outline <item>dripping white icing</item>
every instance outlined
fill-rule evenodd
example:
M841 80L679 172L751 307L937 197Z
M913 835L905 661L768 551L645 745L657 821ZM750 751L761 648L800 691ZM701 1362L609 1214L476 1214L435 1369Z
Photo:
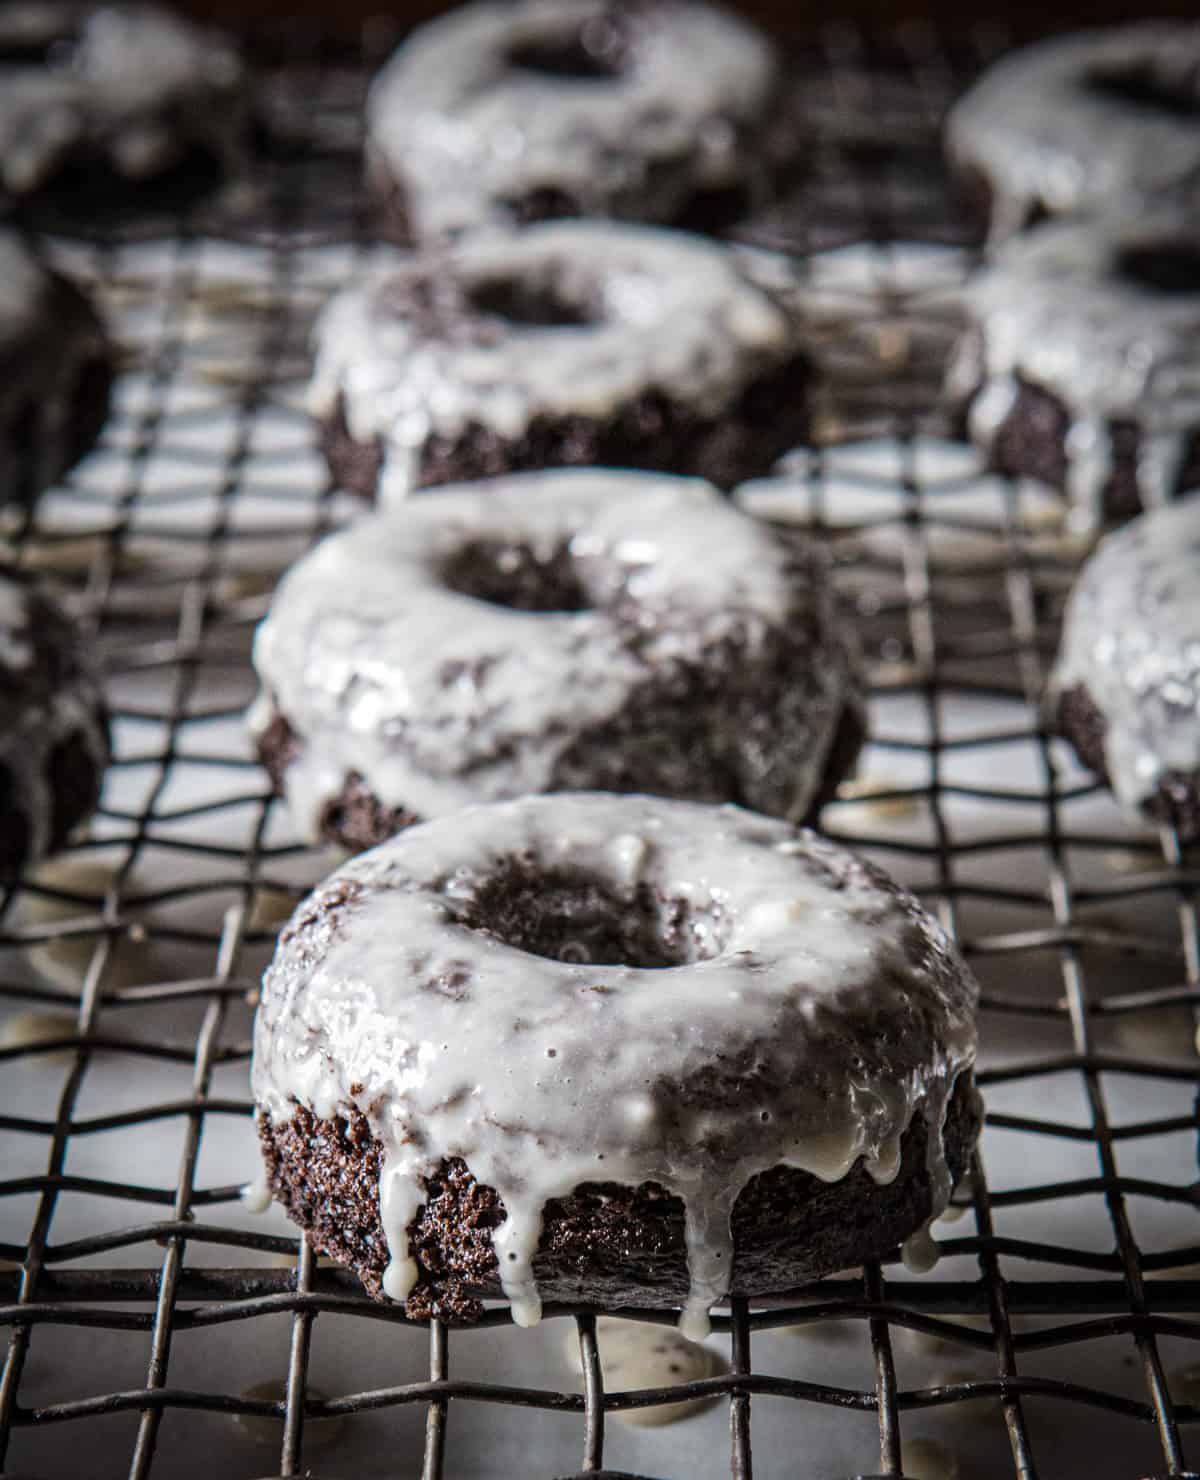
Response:
M1133 815L1151 798L1166 771L1200 772L1200 497L1194 495L1167 508L1152 510L1106 538L1081 570L1066 609L1058 659L1051 679L1051 702L1067 690L1082 684L1105 720L1104 759L1114 794Z
M367 112L369 162L384 178L402 183L407 213L418 239L512 221L511 202L549 188L567 194L583 215L623 214L666 221L677 215L697 187L716 188L741 184L754 166L736 132L762 122L774 96L777 76L774 51L767 39L743 21L712 6L667 0L637 15L603 0L520 0L467 5L418 29L383 70L370 91ZM628 56L614 76L567 78L511 65L508 58L525 47L586 40L602 55L614 21L632 32Z
M1043 41L1001 60L951 111L946 125L949 154L961 165L981 172L992 195L992 237L998 241L1020 230L1038 205L1055 215L1110 208L1142 192L1151 196L1192 177L1200 166L1200 127L1195 119L1113 97L1087 85L1089 77L1155 77L1164 90L1190 94L1200 106L1196 77L1200 62L1200 24L1153 22Z
M57 43L51 61L0 62L0 187L18 194L41 187L69 152L85 144L90 153L100 153L118 174L137 179L158 173L173 164L191 140L205 143L229 165L238 158L245 121L242 66L229 43L153 6L138 4L70 5L24 3L0 7L0 47Z
M243 1205L251 1214L264 1214L272 1203L272 1194L267 1173L264 1165L252 1181L242 1186L240 1196Z
M926 1224L907 1238L901 1246L901 1255L904 1266L912 1273L919 1275L929 1273L936 1266L940 1259L940 1251Z
M518 440L535 417L575 415L601 419L653 387L704 415L717 415L762 368L797 353L799 329L793 315L747 274L738 255L726 247L683 233L607 223L566 221L537 226L516 234L494 234L461 243L430 267L388 265L336 296L318 319L309 406L315 416L328 417L340 403L355 441L383 440L385 461L380 490L385 499L402 498L419 482L421 450L433 436L455 437L472 423ZM589 321L579 324L533 325L470 309L471 333L431 334L422 323L405 317L390 286L427 278L431 271L466 297L486 285L511 281L575 309Z
M520 1325L537 1320L540 1305L531 1267L546 1201L589 1182L656 1183L684 1200L690 1291L679 1325L694 1340L707 1333L709 1308L727 1294L733 1252L729 1219L738 1194L755 1173L782 1164L837 1181L860 1159L880 1183L896 1176L898 1141L918 1114L925 1119L935 1215L950 1192L941 1132L949 1093L975 1056L974 981L935 922L851 855L808 834L732 808L578 792L474 809L414 829L345 865L297 913L265 977L251 1072L256 1100L274 1123L285 1123L299 1104L326 1119L356 1106L382 1144L381 1210L391 1258L385 1289L399 1300L416 1276L406 1233L428 1178L445 1158L462 1157L478 1181L496 1189L508 1212L495 1240L501 1281ZM571 870L607 891L626 920L637 896L657 901L677 965L652 968L544 958L462 923L481 891L518 857L534 869ZM613 837L644 840L637 878L614 860ZM712 1074L738 1088L730 1098L689 1098L688 1087ZM701 950L689 930L667 925L675 905L712 927Z
M302 744L287 772L287 798L302 830L315 836L323 808L356 772L379 800L428 819L467 804L581 784L571 753L576 740L621 716L670 701L646 697L647 680L671 668L709 670L713 654L734 643L744 665L764 664L763 715L789 710L765 740L730 739L728 765L736 768L743 795L765 810L801 818L815 795L843 707L858 702L853 666L822 572L699 480L608 470L557 470L447 488L360 521L330 538L287 573L255 638L254 661L264 690L251 719L259 731L281 713ZM524 545L548 558L564 547L591 601L586 610L528 612L481 601L446 584L446 561L472 543L503 552ZM641 864L641 839L614 839L614 866L633 876ZM792 654L785 683L770 675L770 654L781 639ZM697 707L695 725L730 729L728 712L708 717ZM697 785L681 756L675 783L681 795ZM650 789L665 789L658 760Z
M1095 526L1102 512L1102 495L1112 471L1111 422L1134 421L1140 432L1139 485L1148 503L1166 503L1175 495L1187 441L1200 425L1200 375L1194 349L1200 330L1200 291L1162 292L1121 268L1128 256L1195 244L1195 231L1185 214L1163 208L1128 219L1049 224L1005 244L966 288L967 311L972 322L949 374L949 392L959 399L978 393L970 409L971 437L989 449L1013 405L1020 380L1048 392L1062 402L1072 422L1066 438L1067 492L1082 524Z
M0 570L0 666L10 697L0 709L0 765L9 773L9 803L23 813L28 826L27 859L42 857L50 845L54 806L49 759L58 744L77 734L82 737L97 770L103 770L108 758L107 738L100 717L104 706L98 673L80 635L67 625L67 618L48 598L10 571ZM56 645L68 647L71 662L59 659L73 674L55 687L49 684L39 652Z

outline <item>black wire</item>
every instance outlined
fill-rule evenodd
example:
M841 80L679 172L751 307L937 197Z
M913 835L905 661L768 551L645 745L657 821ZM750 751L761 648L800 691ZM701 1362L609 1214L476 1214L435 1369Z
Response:
M106 456L122 460L118 497L102 500L81 479L63 490L83 525L93 516L95 548L75 577L59 575L108 651L115 717L132 741L113 764L149 775L139 808L104 812L104 840L76 845L118 860L102 897L25 882L4 892L0 1000L73 1013L76 1027L52 1041L0 1050L2 1064L66 1050L71 1060L53 1116L3 1115L0 1130L46 1141L46 1172L0 1181L0 1197L33 1194L36 1206L27 1243L0 1247L22 1270L0 1273L0 1322L11 1330L0 1382L0 1466L14 1431L123 1411L138 1415L129 1474L149 1480L166 1445L166 1416L182 1409L261 1415L281 1422L280 1474L302 1474L306 1420L408 1405L426 1408L422 1480L443 1476L451 1404L504 1404L579 1416L583 1473L603 1466L605 1415L657 1402L720 1394L730 1402L730 1475L751 1480L753 1399L763 1395L877 1415L884 1473L901 1473L904 1414L989 1399L1004 1417L1017 1476L1039 1473L1025 1400L1052 1401L1063 1415L1098 1409L1156 1428L1167 1473L1183 1474L1182 1428L1200 1415L1171 1398L1158 1349L1161 1338L1200 1339L1200 1288L1194 1279L1144 1279L1200 1259L1200 1249L1152 1253L1140 1248L1125 1206L1130 1195L1195 1208L1197 1190L1121 1173L1118 1146L1195 1126L1185 1114L1114 1126L1105 1099L1105 1075L1192 1083L1192 1068L1101 1051L1096 1028L1133 1013L1167 1012L1200 997L1199 873L1169 834L1154 859L1143 841L1071 831L1071 806L1097 787L1062 787L1036 704L1073 564L1027 547L1011 491L1009 528L995 536L999 578L961 592L935 576L930 536L964 523L939 511L939 499L972 487L974 475L923 477L914 455L917 437L945 431L939 384L955 316L932 295L899 295L887 282L849 295L822 342L831 390L804 473L816 506L826 499L830 447L878 435L900 448L902 478L837 473L881 500L879 524L899 527L904 553L899 571L866 548L832 546L845 590L870 596L860 621L868 649L896 656L876 693L918 697L928 734L874 736L878 749L925 758L928 782L894 792L930 817L932 841L854 828L845 841L927 865L926 899L953 931L976 903L1022 912L1023 925L962 938L972 959L1055 953L1063 976L1058 1000L1025 1000L1016 986L984 993L985 1011L1069 1030L1070 1051L1029 1055L978 1076L984 1088L1071 1073L1083 1087L1088 1124L1063 1125L1036 1113L992 1113L990 1126L1027 1137L1031 1167L1047 1137L1092 1145L1098 1160L1094 1177L995 1191L977 1157L969 1197L975 1232L943 1241L943 1253L975 1259L979 1277L885 1283L884 1270L817 1283L770 1310L735 1301L713 1324L732 1340L730 1373L650 1393L605 1391L593 1311L550 1306L546 1316L578 1321L583 1393L453 1378L451 1323L431 1322L429 1380L316 1400L306 1386L323 1314L389 1325L412 1325L396 1308L370 1303L350 1275L318 1267L307 1242L223 1226L218 1213L241 1189L195 1185L206 1117L250 1114L250 1102L211 1093L213 1070L248 1060L249 1044L231 1036L230 1009L256 986L237 971L244 948L271 938L248 927L258 888L294 889L284 866L305 850L270 841L273 803L255 765L205 744L205 727L240 712L228 681L246 685L248 642L265 594L232 590L230 551L318 537L333 524L332 487L306 499L303 524L286 480L306 451L307 423L294 401L310 304L299 252L326 242L365 251L372 225L360 178L358 129L367 70L392 39L374 30L357 57L302 26L269 37L273 82L290 91L311 136L263 168L257 205L205 206L179 224L164 266L128 278L129 249L158 232L133 224L92 233L89 269L103 292L137 299L145 399L105 430ZM957 208L937 165L943 109L1004 38L988 35L950 49L933 30L912 27L890 39L833 26L794 62L810 130L811 165L794 201L759 233L798 255L845 242L971 242L975 224ZM212 412L173 400L195 367L226 360L240 341L204 316L202 246L218 239L260 247L268 264L252 349L219 399L234 431L219 447L203 438ZM44 1326L147 1332L150 1352L141 1388L22 1406L21 1387L30 1345ZM289 1355L276 1400L173 1386L170 1347L177 1332L274 1316L290 1317ZM858 1325L870 1342L872 1369L855 1389L755 1373L751 1337L783 1326L830 1319ZM187 1126L174 1188L75 1176L65 1170L70 1139L178 1119ZM108 1115L80 1113L88 1072L97 1053L190 1065L188 1094ZM994 1210L1097 1195L1103 1200L1115 1247L1094 1252L996 1234ZM1024 1355L1105 1338L1129 1340L1146 1389L1140 1399L1022 1372ZM995 1362L993 1376L909 1390L897 1382L890 1332L921 1331ZM1040 787L964 786L946 778L947 757L1025 741L1043 757ZM50 1237L62 1193L122 1200L164 1215L55 1244ZM140 945L206 952L212 974L127 985L113 979L114 954ZM962 799L1042 810L1040 826L956 841L946 806ZM30 946L91 942L80 992L27 979L17 963ZM193 1000L203 1008L197 1035L145 1042L123 1032L113 1014ZM1046 860L1048 887L1001 887L972 881L969 860L1032 847ZM1179 942L1099 921L1094 909L1159 897L1174 903ZM964 739L943 734L944 709L965 697L1003 700L1005 722ZM1118 847L1140 851L1153 868L1084 885L1072 878L1072 859ZM36 513L14 535L20 559L42 564L79 532L40 526ZM1091 954L1119 954L1129 970L1125 989L1098 999L1086 976ZM150 889L140 875L156 849L192 864L190 883ZM204 767L214 784L209 800L182 809L170 798L182 767ZM199 842L182 832L188 822L227 815L250 844ZM294 426L298 451L256 452L255 434L266 415ZM73 1268L75 1262L139 1247L156 1253L153 1268ZM69 916L37 925L21 922L22 895L72 907ZM172 920L171 908L200 901L221 907L212 926ZM278 507L279 518L240 529L239 510L249 497ZM900 373L880 353L882 328L908 339ZM137 547L144 540L171 554L168 567L139 565ZM292 1256L294 1268L243 1267L242 1254ZM228 1252L219 1266L188 1264L194 1245ZM1001 1259L1022 1259L1036 1277L1007 1280ZM152 475L160 454L179 467L168 487ZM1063 1319L1033 1331L1013 1329L1024 1315ZM669 1311L621 1312L624 1317L665 1324ZM846 813L834 802L824 820L835 838ZM212 506L204 526L172 516ZM969 1313L986 1324L968 1328L943 1318ZM899 486L907 503L901 520L888 500ZM490 1310L485 1326L508 1324L507 1311Z

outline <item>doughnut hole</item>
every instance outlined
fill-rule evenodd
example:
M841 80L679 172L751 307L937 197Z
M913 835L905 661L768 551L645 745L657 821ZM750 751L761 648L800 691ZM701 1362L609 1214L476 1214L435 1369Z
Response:
M512 541L478 540L461 545L443 564L440 577L449 588L483 602L521 611L552 613L580 612L595 606L581 578L567 542L561 542L548 549L538 549L529 544Z
M720 955L727 935L727 921L715 899L702 907L688 901L661 899L644 883L626 893L615 890L612 880L572 867L541 865L536 858L521 856L500 860L464 900L454 902L455 922L532 955L573 964L622 965L644 970L678 967Z
M79 39L77 28L71 25L47 27L32 25L23 28L19 23L19 16L15 13L8 23L8 34L0 35L0 65L12 65L24 67L46 67L64 70L70 66Z
M1183 296L1200 294L1200 248L1183 240L1127 247L1119 255L1116 262L1116 273L1121 279L1160 295L1178 295Z
M617 15L592 17L577 29L527 38L516 43L506 54L506 65L513 70L566 81L600 81L617 77L625 70L628 54L628 39Z
M558 294L552 284L506 278L479 280L466 290L467 302L476 312L523 327L578 327L594 323L598 316L581 305Z
M1092 72L1083 80L1087 90L1104 98L1142 110L1156 112L1174 119L1192 121L1200 116L1200 80L1195 73L1165 76L1148 63L1131 63L1125 67Z

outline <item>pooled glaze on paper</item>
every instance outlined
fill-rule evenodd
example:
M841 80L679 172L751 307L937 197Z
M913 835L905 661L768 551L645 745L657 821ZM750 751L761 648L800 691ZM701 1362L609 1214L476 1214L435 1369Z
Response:
M384 456L379 488L383 499L403 498L419 481L421 450L433 436L455 437L475 424L517 441L537 416L606 418L623 405L655 388L706 416L718 415L764 367L790 358L798 350L799 328L795 316L751 276L737 252L685 233L598 222L568 221L465 241L431 264L385 267L333 298L318 322L309 406L314 415L327 418L341 405L351 437L360 442L382 441ZM545 292L595 321L574 325L533 326L477 311L454 337L436 336L400 315L389 298L388 281L411 271L458 286L466 299L480 285L511 280Z
M0 61L0 190L20 194L42 186L67 154L80 147L101 155L118 174L135 180L159 173L174 163L191 142L203 143L229 166L239 158L245 120L242 65L230 44L155 6L138 4L58 4L24 0L0 8L0 49L51 45L51 61Z
M260 733L279 713L301 742L286 778L289 805L305 834L316 836L322 812L356 772L381 802L429 819L469 804L587 783L595 777L564 779L561 767L578 738L630 711L648 680L662 672L705 670L711 654L733 645L750 665L783 639L791 656L782 682L806 696L801 712L789 718L787 796L778 810L796 819L805 816L821 782L834 735L846 705L859 703L855 662L821 565L734 509L703 481L637 472L572 469L512 476L451 487L359 521L329 538L287 573L255 638L254 661L263 690L251 723ZM584 611L529 612L478 600L448 586L443 570L458 550L470 546L526 547L548 559L565 547L590 600ZM727 764L756 805L767 806L755 766L776 778L779 767L733 737Z
M1138 482L1147 503L1166 503L1175 495L1189 439L1200 426L1200 293L1161 293L1117 270L1126 252L1194 243L1195 223L1185 214L1161 207L1128 219L1050 224L1005 244L966 288L970 326L949 375L949 392L959 400L975 394L969 413L971 439L988 451L1012 407L1023 380L1061 400L1072 422L1066 439L1067 493L1082 526L1100 521L1104 489L1112 473L1111 422L1132 421L1139 427Z
M28 825L27 859L34 860L48 852L53 828L54 794L50 776L50 758L56 747L75 734L81 735L98 773L107 765L108 740L98 716L104 707L100 679L79 634L66 624L66 618L55 610L53 627L47 622L48 598L36 592L28 580L9 569L0 568L0 686L6 701L0 708L0 763L9 777L8 802L22 813ZM44 671L46 648L67 644L69 652L56 660L69 676L53 686Z
M1188 181L1200 168L1200 119L1109 96L1086 85L1089 77L1155 77L1166 89L1192 95L1200 112L1200 24L1152 21L1105 30L1095 30L1040 42L1000 60L953 108L947 120L947 146L953 161L981 174L991 194L991 232L996 241L1020 231L1039 207L1055 215L1116 208L1142 192L1151 195Z
M406 212L419 240L492 225L512 224L512 203L542 189L563 192L587 215L622 215L651 220L671 220L696 190L739 186L755 168L737 132L763 123L775 94L778 76L774 47L751 25L713 6L669 0L642 7L603 0L520 0L464 6L414 31L372 85L367 108L369 166L403 187ZM558 77L510 65L509 57L526 46L587 38L600 55L615 21L632 32L626 61L615 76Z
M532 1267L546 1202L587 1183L657 1184L683 1200L690 1290L679 1324L695 1340L707 1334L709 1309L728 1293L733 1253L730 1218L737 1196L756 1173L783 1164L837 1182L859 1161L880 1184L898 1173L901 1139L917 1115L925 1119L934 1216L952 1192L941 1131L954 1083L975 1059L975 983L939 925L873 868L814 835L731 807L576 793L476 808L411 830L343 866L297 911L265 976L256 1026L252 1080L256 1101L275 1124L285 1123L298 1103L325 1120L358 1108L384 1147L379 1203L390 1256L383 1287L394 1300L405 1300L419 1276L407 1232L425 1197L425 1181L445 1158L462 1157L477 1181L496 1189L508 1214L493 1236L503 1290L520 1325L536 1323L541 1307ZM632 907L636 896L687 912L678 965L655 969L546 959L459 922L503 861L520 857L539 867L577 871ZM738 1089L724 1100L697 1088L714 1074Z
M1106 538L1084 567L1074 587L1064 617L1060 651L1051 682L1052 700L1071 688L1082 686L1105 720L1104 754L1113 794L1135 815L1152 798L1165 772L1200 773L1200 496L1194 495L1168 508L1151 511Z

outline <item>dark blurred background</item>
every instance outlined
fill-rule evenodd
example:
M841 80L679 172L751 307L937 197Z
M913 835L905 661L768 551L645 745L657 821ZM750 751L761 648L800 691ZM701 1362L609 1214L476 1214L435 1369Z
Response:
M843 20L885 29L905 21L929 19L950 30L974 27L985 21L1010 26L1016 34L1117 20L1143 19L1151 15L1200 16L1199 0L1155 0L1147 6L1126 0L1091 0L1087 3L1064 4L1049 0L894 0L826 0L737 0L732 7L781 33L802 36L806 30ZM352 29L369 16L385 14L402 28L452 7L441 0L396 0L389 6L377 0L182 0L183 6L195 14L237 23L265 17L303 16L316 18L328 27Z

